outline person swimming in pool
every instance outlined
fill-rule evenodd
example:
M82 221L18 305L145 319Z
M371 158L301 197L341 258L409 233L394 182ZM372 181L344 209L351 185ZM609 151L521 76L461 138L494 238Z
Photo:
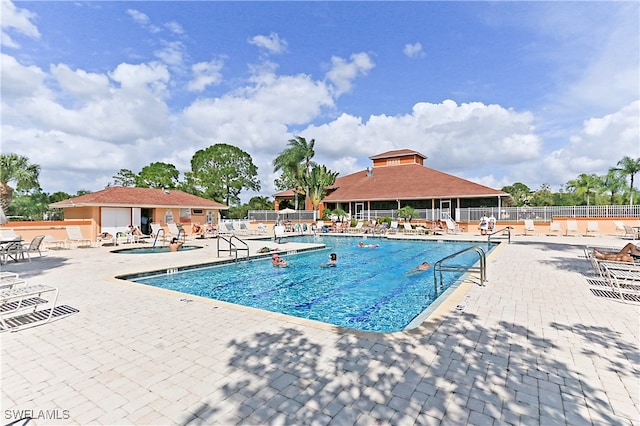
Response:
M336 253L331 253L330 256L329 260L326 264L327 267L333 267L337 266L337 262L338 262Z
M405 275L413 275L421 273L426 271L431 268L429 263L425 261L418 265L414 268L406 272Z
M379 244L363 244L365 243L361 241L358 243L358 247L361 248L375 248L379 247Z
M285 259L281 258L278 254L273 254L272 257L272 264L273 266L282 267L286 267L289 265L288 264Z

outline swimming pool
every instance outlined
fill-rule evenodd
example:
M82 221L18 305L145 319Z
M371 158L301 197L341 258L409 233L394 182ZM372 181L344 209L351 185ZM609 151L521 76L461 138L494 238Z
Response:
M136 282L209 298L323 322L353 329L380 332L390 332L403 330L434 301L441 292L434 289L433 269L413 275L407 272L425 260L432 265L441 258L477 244L465 242L410 241L379 239L367 239L364 243L380 243L378 248L357 248L358 239L350 237L318 236L296 238L295 241L325 243L326 249L283 256L290 265L286 268L273 267L269 258L222 266L217 266L133 279ZM461 272L445 273L444 289L457 282ZM474 264L479 258L470 252L462 256L457 263ZM338 267L325 267L329 253L338 253Z
M406 273L425 260L433 265L437 260L477 244L468 242L416 241L377 239L369 238L365 243L380 243L378 248L358 248L358 238L330 236L298 237L294 241L326 244L326 249L294 254L282 254L289 264L286 269L272 266L270 257L225 265L191 269L168 274L164 270L162 274L130 279L136 282L227 302L324 322L338 326L367 331L390 332L403 330L432 303L444 291L435 289L432 269L418 274ZM461 272L445 273L443 286L445 290L457 281ZM477 254L469 253L460 257L457 263L472 265L478 260ZM334 268L324 267L331 253L338 253L338 266ZM489 252L490 248L485 242L482 249Z

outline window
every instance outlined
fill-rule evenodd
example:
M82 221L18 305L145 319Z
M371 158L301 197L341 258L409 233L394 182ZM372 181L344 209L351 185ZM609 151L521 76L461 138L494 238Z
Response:
M191 217L191 209L189 208L180 208L180 218L182 222L182 219L187 219L188 221Z
M168 209L165 214L164 219L165 223L174 223L173 213L172 210Z
M203 214L203 210L201 209L193 209L192 212L193 215L201 215Z
M387 162L387 166L391 166L400 165L400 159L388 159Z

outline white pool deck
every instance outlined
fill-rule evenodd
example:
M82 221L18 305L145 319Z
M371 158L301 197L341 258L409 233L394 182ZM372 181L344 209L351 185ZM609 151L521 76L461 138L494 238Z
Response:
M583 245L622 247L627 241L615 236L589 237L518 236L488 257L488 283L483 287L466 282L416 330L392 334L358 333L323 324L116 280L115 275L213 261L215 240L205 240L209 247L189 252L146 255L115 255L109 247L46 251L40 260L3 265L1 270L17 272L31 282L56 286L60 291L58 303L74 307L80 312L36 327L0 334L3 425L26 415L36 418L29 425L61 424L160 425L242 424L321 425L426 424L521 425L589 424L640 425L640 306L596 295L593 274L583 255ZM276 244L252 241L252 254L261 246ZM480 237L463 234L455 238L467 239ZM295 247L295 242L276 246Z

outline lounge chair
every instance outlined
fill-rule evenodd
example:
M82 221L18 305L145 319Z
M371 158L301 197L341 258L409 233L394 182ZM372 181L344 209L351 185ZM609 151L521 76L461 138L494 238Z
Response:
M586 231L585 236L596 236L596 234L600 234L601 232L599 228L599 225L597 221L587 221L587 227Z
M535 227L534 222L533 220L529 219L525 219L524 222L524 236L528 235L528 231L534 235L538 235L538 232Z
M446 218L444 222L447 229L447 233L456 234L460 233L460 228L458 224L452 219L450 218Z
M569 236L569 233L572 233L572 235L579 235L580 233L576 220L567 220L566 223L566 231L565 235Z
M625 224L624 226L625 234L622 238L627 239L639 239L640 237L640 229L636 228L634 228L631 226Z
M616 228L616 232L620 232L622 234L620 235L625 235L626 231L625 230L625 226L624 222L614 220L613 222Z
M560 223L556 221L552 221L550 224L549 229L549 233L547 233L548 236L552 236L556 235L558 236L562 235L562 230L561 225Z
M389 228L387 231L387 234L395 234L398 232L399 228L398 221L391 221Z
M417 230L413 229L410 223L408 222L404 222L403 225L403 233L408 234L416 234L417 232Z
M348 231L350 233L358 233L362 232L362 229L364 225L364 222L359 220L353 228L349 228Z
M267 227L263 224L265 223L258 223L257 228L259 233L267 233L268 231Z
M175 238L181 237L183 241L186 241L186 233L184 229L179 229L176 223L167 223L167 229L170 237Z
M84 237L81 230L80 226L76 225L70 225L66 227L67 237L66 241L70 246L75 243L79 247L91 247L91 240Z

